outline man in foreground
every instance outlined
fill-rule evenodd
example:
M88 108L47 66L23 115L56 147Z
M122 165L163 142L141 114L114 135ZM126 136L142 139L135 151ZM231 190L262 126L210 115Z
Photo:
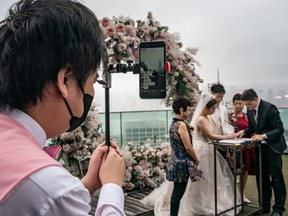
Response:
M88 215L90 208L90 195L102 186L95 215L123 215L124 197L122 185L125 168L124 161L116 150L116 145L112 143L109 148L103 143L93 152L87 174L81 181L70 174L57 162L48 156L42 149L47 138L54 137L66 131L71 131L80 125L85 119L90 108L94 95L93 85L96 81L98 76L98 70L101 64L107 62L107 54L99 25L96 17L89 9L77 2L68 0L23 0L18 2L10 9L8 17L0 23L0 167L1 172L0 185L0 216L63 215Z

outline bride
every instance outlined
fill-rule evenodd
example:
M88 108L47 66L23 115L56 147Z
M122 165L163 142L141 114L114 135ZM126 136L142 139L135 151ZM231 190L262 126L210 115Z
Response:
M181 200L179 211L179 216L196 216L203 215L207 216L211 215L215 215L215 200L214 193L215 189L214 184L214 148L212 144L208 144L213 140L217 140L235 138L236 134L222 135L218 135L213 131L215 127L214 122L210 116L214 113L217 106L217 102L211 94L202 94L192 118L191 125L194 129L193 134L193 146L200 161L199 168L203 171L204 179L197 182L188 181L186 190ZM218 213L226 210L234 206L234 177L227 163L217 150L216 162L217 166L217 207ZM154 214L157 216L169 215L170 199L173 187L173 182L165 181L161 186L153 191L141 201L147 205L154 205ZM231 210L221 215L234 215L234 210ZM240 203L240 196L237 190L237 203Z

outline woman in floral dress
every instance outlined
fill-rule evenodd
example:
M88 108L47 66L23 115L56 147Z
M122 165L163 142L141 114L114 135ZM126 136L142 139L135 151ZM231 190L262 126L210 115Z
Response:
M155 189L148 197L144 198L143 203L154 205L154 213L159 216L168 215L175 216L180 215L178 212L181 198L183 197L189 178L193 181L201 180L202 176L202 171L197 168L199 160L193 148L190 128L185 121L190 116L191 102L185 98L178 98L173 102L172 107L175 115L170 126L169 132L171 148L171 155L167 164L166 165L166 177L167 181L162 184L160 188Z
M176 115L171 124L169 132L170 137L171 149L171 155L170 159L167 164L167 168L166 177L168 181L174 182L173 189L170 201L170 216L177 216L179 208L180 201L185 191L189 177L189 167L191 171L194 167L199 165L199 160L193 148L192 141L192 137L190 132L190 128L184 120L188 119L190 115L191 103L188 99L184 98L179 98L174 101L172 106L174 111ZM190 173L190 177L191 177L193 181L197 181L201 179L202 173L200 170L195 173Z

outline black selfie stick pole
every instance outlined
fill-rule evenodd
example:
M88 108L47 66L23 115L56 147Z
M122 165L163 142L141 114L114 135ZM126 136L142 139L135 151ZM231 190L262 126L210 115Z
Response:
M110 67L109 67L107 72L104 75L105 86L104 84L105 92L105 142L108 147L110 146L110 106L109 108L110 103L109 92L109 88L111 88L111 78Z

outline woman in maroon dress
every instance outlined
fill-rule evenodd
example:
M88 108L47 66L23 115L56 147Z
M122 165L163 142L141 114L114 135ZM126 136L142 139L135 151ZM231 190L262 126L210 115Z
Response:
M228 119L229 119L229 123L234 126L235 132L245 129L248 127L248 119L246 113L243 112L244 103L241 99L241 94L238 93L233 96L233 104L234 110L233 112L229 114ZM243 201L247 203L251 203L250 202L244 195L246 183L247 183L248 175L255 175L255 162L256 158L254 150L254 146L249 148L244 148L243 153L244 174L243 177L243 189L241 190L243 194Z

